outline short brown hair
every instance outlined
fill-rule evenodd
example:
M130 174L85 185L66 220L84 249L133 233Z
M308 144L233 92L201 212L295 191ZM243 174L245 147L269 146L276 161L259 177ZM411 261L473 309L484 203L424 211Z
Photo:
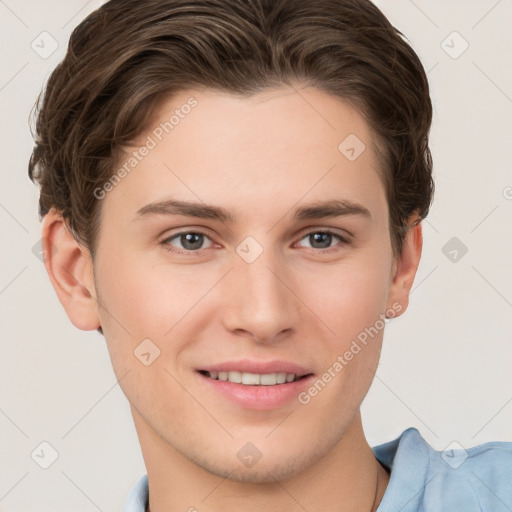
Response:
M348 101L365 117L378 142L389 210L390 233L394 254L400 253L409 217L415 212L423 219L427 214L433 197L432 160L428 142L432 113L427 77L420 60L403 36L369 0L111 0L88 16L72 33L65 58L51 74L44 93L38 99L35 132L36 143L29 164L29 177L40 184L39 214L41 218L53 207L60 211L77 240L86 246L94 257L100 224L100 202L93 192L112 176L120 149L134 140L146 126L159 101L179 91L198 86L249 96L270 87L301 82Z

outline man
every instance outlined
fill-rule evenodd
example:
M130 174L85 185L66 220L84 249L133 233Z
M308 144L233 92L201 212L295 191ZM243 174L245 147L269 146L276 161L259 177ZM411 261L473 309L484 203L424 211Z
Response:
M492 443L471 449L465 463L452 467L412 428L390 443L372 449L364 437L359 408L376 372L386 321L405 312L422 249L421 222L427 215L433 194L432 165L428 141L432 110L425 72L416 54L374 5L367 1L113 0L90 15L73 33L66 58L50 77L37 119L37 138L29 173L41 186L40 209L48 275L72 323L82 330L99 330L105 337L113 368L130 405L147 470L126 501L125 511L203 510L207 511L254 510L321 511L496 510L512 504L509 477L512 468L510 444ZM484 479L494 492L475 491L474 478Z

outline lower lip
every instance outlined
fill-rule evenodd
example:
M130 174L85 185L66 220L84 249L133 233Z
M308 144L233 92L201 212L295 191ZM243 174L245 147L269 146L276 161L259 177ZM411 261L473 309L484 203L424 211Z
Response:
M249 409L258 410L267 410L279 408L293 401L303 389L309 386L315 375L310 375L294 382L268 386L264 385L246 385L213 379L198 372L199 376L213 389L239 406Z

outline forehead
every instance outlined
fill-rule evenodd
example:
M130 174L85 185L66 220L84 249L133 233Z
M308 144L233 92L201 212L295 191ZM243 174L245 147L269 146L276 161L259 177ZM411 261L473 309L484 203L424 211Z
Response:
M194 124L194 131L199 135L203 135L204 141L213 140L214 135L255 145L261 145L270 139L276 145L288 140L291 144L305 137L313 143L326 145L337 141L349 132L368 142L374 138L361 114L347 101L324 92L312 86L284 85L277 88L271 88L249 96L208 89L183 91L161 102L154 118L152 125L156 127L171 119L173 112L187 111L174 121L173 131L180 124L185 137L187 124ZM201 117L201 125L194 123L194 118ZM192 102L196 103L194 108L186 107Z
M375 203L375 194L382 196L382 186L379 176L379 163L374 150L374 138L362 115L346 102L313 87L283 86L246 97L216 90L185 90L166 99L159 104L147 129L122 156L117 168L129 161L134 164L127 177L109 193L109 203L122 193L134 212L150 202L172 195L179 199L201 201L211 204L230 202L234 209L243 210L251 207L253 212L268 211L270 205L295 203L303 197L314 200L328 194ZM144 157L132 155L144 152Z

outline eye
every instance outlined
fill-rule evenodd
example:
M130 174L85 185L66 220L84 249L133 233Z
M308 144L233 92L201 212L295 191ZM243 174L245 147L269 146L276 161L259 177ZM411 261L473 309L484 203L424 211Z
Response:
M180 254L191 254L198 253L202 250L208 249L213 247L213 242L207 234L200 231L183 231L172 235L161 242L166 250ZM343 245L349 244L348 239L330 230L316 230L305 234L300 240L307 240L309 247L317 252L330 252L337 249L331 244L337 240ZM209 245L205 247L205 241L210 241Z
M318 230L314 231L311 231L304 236L301 240L306 240L311 244L308 246L319 251L323 252L326 250L334 249L335 251L335 246L331 246L331 243L336 239L343 244L348 244L349 242L346 238L332 231L328 230Z
M211 242L211 239L204 233L199 231L185 231L174 234L161 242L167 250L178 253L190 253L197 252L202 249L206 249L211 247L203 247L206 238ZM182 250L178 250L174 248L173 242L180 245L178 245L178 249L184 249Z

